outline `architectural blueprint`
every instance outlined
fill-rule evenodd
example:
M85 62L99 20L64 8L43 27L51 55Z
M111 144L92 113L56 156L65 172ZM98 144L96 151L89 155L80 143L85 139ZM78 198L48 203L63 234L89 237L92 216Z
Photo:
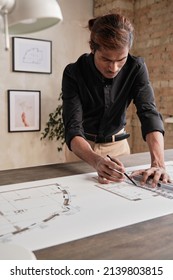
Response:
M168 214L173 213L173 184L161 185L154 189L147 185L144 187L137 187L133 185L127 180L121 183L112 183L104 185L98 183L96 173L87 173L89 174L76 175L24 183L17 184L5 185L0 187L0 243L14 243L19 244L31 250L35 250L47 247L96 234L136 223ZM167 170L173 180L173 162L166 162ZM126 169L129 174L134 170L144 168L148 166L138 166ZM140 178L136 178L138 183Z
M20 187L13 190L9 190L0 192L0 218L0 238L8 240L11 237L37 227L44 227L50 220L55 218L61 215L67 215L75 213L77 211L77 207L70 207L70 195L68 192L68 188L65 189L56 183L51 184L41 185L37 185L32 187L26 188Z

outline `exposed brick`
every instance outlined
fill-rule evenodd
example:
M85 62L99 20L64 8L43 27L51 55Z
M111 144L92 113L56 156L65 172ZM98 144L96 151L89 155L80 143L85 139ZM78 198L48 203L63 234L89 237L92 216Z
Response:
M98 16L107 12L113 11L114 12L119 11L129 18L133 22L135 29L135 33L134 46L131 52L135 55L144 57L149 72L150 78L155 94L157 107L164 119L170 116L173 116L173 23L173 0L94 0L94 14ZM133 104L128 108L127 115L127 124L126 129L130 132L131 136L128 140L131 148L131 152L140 152L149 150L142 138L141 133L140 123L136 115L136 110ZM173 148L173 124L165 124L165 149Z

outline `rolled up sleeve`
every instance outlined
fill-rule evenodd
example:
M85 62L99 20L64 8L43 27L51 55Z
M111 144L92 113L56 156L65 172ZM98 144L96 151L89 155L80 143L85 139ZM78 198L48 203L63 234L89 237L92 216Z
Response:
M62 87L63 111L63 120L65 128L65 141L69 149L71 150L70 143L72 139L76 136L80 136L84 138L84 134L83 127L82 122L83 124L83 115L81 102L78 93L78 88L77 84L75 80L71 74L70 67L70 65L65 68L63 75L62 83Z
M149 80L148 71L146 66L145 63L144 63L139 72L139 74L136 79L137 79L137 81L134 88L135 95L134 99L134 103L137 109L137 114L141 123L141 128L143 139L146 140L146 135L151 132L156 131L160 131L164 136L164 128L162 116L158 111L156 107L154 94L153 89Z

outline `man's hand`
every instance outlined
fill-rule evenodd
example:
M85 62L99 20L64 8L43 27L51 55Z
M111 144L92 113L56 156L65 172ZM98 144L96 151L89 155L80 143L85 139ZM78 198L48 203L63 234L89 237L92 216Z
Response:
M112 181L116 182L120 182L124 181L125 177L122 173L124 173L125 170L123 165L119 160L114 158L114 161L111 161L108 157L102 158L102 157L97 161L97 165L95 167L98 174L98 182L102 184L107 184L111 182Z
M156 187L159 182L160 181L161 181L166 184L167 183L171 183L171 181L170 177L167 173L165 168L161 167L151 167L147 169L143 169L132 172L131 177L138 176L138 175L142 175L142 179L140 183L141 185L145 185L147 181L148 180L152 178L151 185L152 187Z
M98 179L99 183L106 184L107 184L111 181L119 182L123 181L126 177L120 173L124 173L125 169L123 164L116 158L115 159L114 157L112 162L107 156L103 157L94 152L90 145L83 137L79 136L76 136L72 139L71 144L71 148L72 150L78 157L86 162L92 166L97 171L98 175Z

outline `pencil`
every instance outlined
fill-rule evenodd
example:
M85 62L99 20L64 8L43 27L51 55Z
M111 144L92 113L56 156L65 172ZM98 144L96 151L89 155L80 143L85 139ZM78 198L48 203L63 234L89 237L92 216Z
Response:
M124 173L119 171L115 169L114 170L118 173L124 175L136 186L138 186L134 180L130 177L129 176L125 171ZM111 161L116 163L115 160L108 155L107 156Z

